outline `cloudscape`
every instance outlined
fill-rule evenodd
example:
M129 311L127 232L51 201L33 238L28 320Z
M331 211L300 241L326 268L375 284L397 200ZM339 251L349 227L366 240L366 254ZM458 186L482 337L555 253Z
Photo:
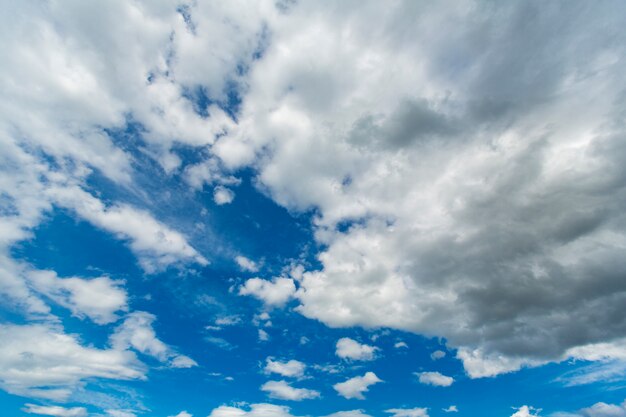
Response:
M120 417L626 417L626 3L620 0L403 1L207 0L3 0L0 21L0 408L1 416Z

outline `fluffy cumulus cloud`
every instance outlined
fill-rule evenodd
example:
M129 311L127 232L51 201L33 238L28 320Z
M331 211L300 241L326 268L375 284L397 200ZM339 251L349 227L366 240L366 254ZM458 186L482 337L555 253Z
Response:
M347 399L365 399L364 393L369 391L369 387L375 384L383 381L377 377L375 373L371 372L367 372L362 376L357 376L349 379L344 382L333 385L333 387L338 393L340 395Z
M269 20L273 39L252 69L237 125L217 140L213 150L228 167L248 165L261 152L258 181L276 201L292 210L316 209L316 237L325 249L318 255L322 268L305 272L298 286L299 312L332 326L386 326L443 338L458 351L470 376L481 377L566 358L568 349L626 335L622 317L626 288L620 274L626 266L621 255L626 239L622 199L626 197L623 138L625 36L615 1L596 6L567 2L484 3L467 0L460 3L417 4L412 2L348 4L324 7L314 2L301 2L288 9L288 19Z
M40 415L62 417L84 417L88 416L86 408L82 407L74 407L68 408L57 406L44 406L32 404L26 404L23 411L30 414L35 414Z
M261 386L261 390L268 393L268 395L272 398L295 401L300 401L306 399L318 398L320 396L320 392L314 390L302 388L296 388L292 386L287 382L283 380L278 381L268 381Z
M105 324L113 322L119 318L116 312L127 310L127 293L122 287L122 282L113 280L106 276L87 279L76 277L60 278L52 271L33 271L28 274L32 286L40 293L50 298L59 304L70 309L75 316L82 317L87 317L99 324Z
M454 378L444 375L438 372L419 372L421 373L416 373L418 377L420 383L428 385L446 387L452 385L454 381Z
M583 408L574 412L559 412L551 414L555 417L622 417L626 416L626 400L620 404L611 404L603 402L599 402L589 407Z
M250 295L262 301L266 306L273 307L279 307L285 305L288 301L292 299L296 291L296 288L294 282L291 278L281 277L275 277L271 281L258 278L253 278L249 279L240 287L239 292L240 295Z
M264 370L267 373L275 373L287 377L294 377L299 378L304 376L304 372L306 368L306 364L302 362L293 359L288 361L284 362L277 360L276 361L271 358L266 358L266 364Z
M370 361L375 358L375 354L378 349L376 347L360 343L350 338L340 338L336 344L336 355L342 359L364 361Z

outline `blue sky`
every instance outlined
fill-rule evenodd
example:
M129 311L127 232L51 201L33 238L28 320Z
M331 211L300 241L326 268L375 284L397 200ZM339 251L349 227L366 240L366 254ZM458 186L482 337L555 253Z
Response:
M626 7L618 1L586 2L355 2L51 1L7 2L1 21L0 106L0 407L2 416L119 417L435 417L439 416L584 417L626 417L625 226L626 176L624 79Z

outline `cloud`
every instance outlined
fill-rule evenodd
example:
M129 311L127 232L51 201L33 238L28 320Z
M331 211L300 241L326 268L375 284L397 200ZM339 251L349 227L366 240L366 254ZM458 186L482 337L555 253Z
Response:
M619 278L626 265L621 253L626 240L622 206L624 175L622 73L625 37L611 4L591 10L564 3L546 8L544 2L498 4L494 7L468 0L465 7L368 4L361 8L325 8L313 3L299 3L290 8L288 21L268 20L273 40L250 71L248 92L243 98L236 126L218 139L212 149L227 167L256 166L259 186L280 204L295 212L313 212L320 267L305 272L297 287L298 312L333 327L388 327L446 339L450 347L457 349L470 377L485 377L566 358L568 349L626 336L626 326L615 318L623 316L624 281ZM433 31L433 25L452 27L447 31ZM352 42L335 42L348 32ZM371 19L378 21L378 31L371 31Z
M277 277L269 281L258 278L252 278L247 280L239 289L239 295L250 295L262 301L266 305L272 307L278 307L282 306L292 299L296 291L296 288L294 282L291 278Z
M352 399L352 398L364 400L365 398L363 394L364 392L368 392L370 386L383 381L378 378L373 372L366 372L363 376L359 376L349 379L344 382L333 385L333 388L342 396L347 399Z
M270 336L269 335L265 330L261 329L259 329L258 332L258 337L259 341L265 342L269 340Z
M45 415L49 416L64 417L87 417L87 412L86 408L82 407L76 407L68 408L57 406L44 406L32 404L25 404L24 412L31 414Z
M260 389L263 391L268 393L271 398L295 401L300 401L306 399L318 398L320 395L319 391L301 388L294 388L287 382L283 380L278 381L269 381L263 384Z
M393 417L429 417L428 410L427 408L421 408L417 408L407 409L389 409L384 411L387 413L391 413Z
M361 410L351 410L349 411L342 411L333 413L324 417L372 417L365 413Z
M375 354L378 348L370 345L362 344L352 339L344 337L338 340L336 344L336 355L343 359L365 361L370 361L375 358Z
M44 324L33 324L29 325L0 325L0 386L9 393L23 396L61 400L65 399L88 378L100 378L120 380L144 379L147 368L139 361L134 353L123 349L98 349L81 345L75 336L65 334L59 329Z
M398 342L397 341L394 345L394 348L398 349L403 348L408 348L408 346L406 342L402 341Z
M145 312L134 312L129 314L121 325L116 329L114 334L110 338L113 347L120 350L132 348L142 353L153 357L162 362L167 363L170 367L177 368L186 368L197 366L197 363L192 359L177 353L170 347L158 339L154 330L152 324L156 319L155 315Z
M292 417L289 411L289 408L285 406L281 406L270 404L260 403L262 404L251 404L248 411L241 408L228 406L220 406L211 411L209 417Z
M241 323L241 317L237 315L229 315L227 316L222 316L218 317L215 321L216 326L231 326L236 325Z
M235 259L236 262L242 271L251 272L256 272L258 271L258 267L257 263L243 256L236 256Z
M113 417L136 417L136 415L134 412L127 410L108 409L110 410L106 410L107 415Z
M123 282L113 280L106 276L87 279L76 277L59 278L54 271L32 271L28 273L28 278L32 286L40 293L52 299L58 304L71 310L76 317L88 317L98 324L106 324L116 321L119 317L116 312L128 310L126 291L122 288Z
M189 413L185 411L182 411L175 416L170 416L173 417L193 417L192 414Z
M453 412L457 412L459 411L456 405L450 405L449 407L441 409L445 412L448 413Z
M151 213L123 204L106 207L102 202L83 190L75 187L53 188L46 190L55 201L63 206L74 210L78 215L96 226L112 233L122 240L127 240L131 249L139 258L140 265L148 272L156 272L169 265L179 262L190 261L197 262L202 265L207 265L208 261L193 248L182 234L164 225L152 217Z
M213 197L214 201L217 205L222 205L229 204L233 201L235 197L235 193L231 190L222 186L218 186L214 188L214 193Z
M415 374L418 375L420 383L428 385L446 387L452 385L454 381L454 378L444 375L438 372L421 372Z
M535 409L535 408L525 405L521 407L516 411L516 412L511 415L511 417L539 417L539 412L542 410Z
M441 350L437 350L433 352L432 352L430 356L432 360L437 360L441 359L446 356L446 352L445 352Z
M247 410L243 408L228 406L223 405L214 409L208 417L294 417L290 412L289 407L263 403L259 404L251 404ZM371 417L360 410L352 410L350 411L344 411L336 412L324 417Z
M306 366L304 363L296 360L290 360L286 362L275 361L268 357L266 360L266 365L264 369L265 373L275 373L287 377L294 377L298 378L303 377Z
M622 417L626 416L626 400L620 404L610 404L603 402L599 402L589 407L583 408L574 412L561 412L551 413L555 417Z

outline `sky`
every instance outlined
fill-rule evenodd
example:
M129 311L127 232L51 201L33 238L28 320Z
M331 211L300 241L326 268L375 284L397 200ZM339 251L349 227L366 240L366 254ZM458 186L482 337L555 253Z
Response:
M404 1L0 0L0 361L0 412L1 416L118 417L626 417L626 113L626 4L619 0Z

